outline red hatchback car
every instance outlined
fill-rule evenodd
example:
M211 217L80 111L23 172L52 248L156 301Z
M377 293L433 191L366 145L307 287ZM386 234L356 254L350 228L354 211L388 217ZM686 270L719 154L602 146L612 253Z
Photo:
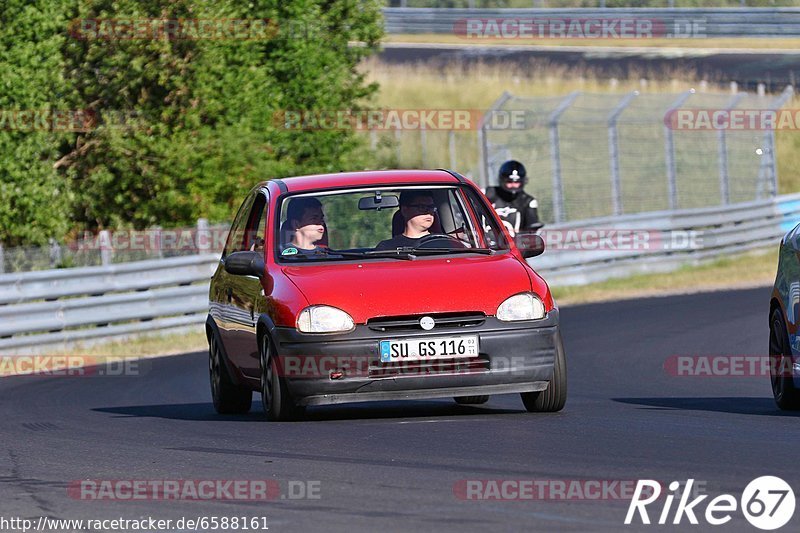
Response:
M454 171L374 171L273 179L252 189L237 213L210 288L210 311L205 325L210 348L210 379L214 408L220 413L245 413L251 408L252 391L260 391L264 410L271 421L301 417L305 406L374 400L452 397L461 404L485 403L491 394L520 393L527 411L559 411L566 402L566 362L559 330L559 314L546 283L524 260L544 251L541 238L530 239L535 245L522 252L511 239L482 192L472 183Z

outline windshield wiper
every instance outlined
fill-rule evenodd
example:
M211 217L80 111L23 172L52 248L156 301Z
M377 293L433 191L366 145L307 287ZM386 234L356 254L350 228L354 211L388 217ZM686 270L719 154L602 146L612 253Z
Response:
M433 254L446 253L475 253L487 255L494 255L495 250L488 248L414 248L413 251L416 254L420 254L424 255L429 253Z
M378 250L374 250L363 252L358 252L365 257L397 257L402 259L411 260L416 259L415 250L410 247L401 247L394 249Z

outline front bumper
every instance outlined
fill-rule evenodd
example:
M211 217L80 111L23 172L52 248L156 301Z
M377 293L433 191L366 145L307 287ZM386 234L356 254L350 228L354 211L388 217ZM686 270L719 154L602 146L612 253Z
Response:
M299 405L317 405L389 399L415 399L538 391L546 389L553 373L559 323L558 310L554 308L543 320L509 323L488 316L482 325L471 327L439 328L426 332L418 331L377 332L362 324L348 334L316 335L303 334L292 328L275 328L275 334L279 357L279 369L292 396ZM410 366L398 372L380 363L379 344L381 340L456 335L479 335L480 358L455 360L446 363L439 360Z

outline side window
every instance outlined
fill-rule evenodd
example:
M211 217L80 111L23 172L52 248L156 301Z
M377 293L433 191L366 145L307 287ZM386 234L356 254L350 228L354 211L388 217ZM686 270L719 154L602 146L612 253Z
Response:
M231 253L244 250L243 246L246 226L254 199L255 195L250 194L245 200L239 209L230 230L226 244L222 256L223 258Z
M267 210L268 202L266 197L263 193L259 193L256 197L253 205L247 226L245 249L252 251L264 251L265 243L265 230L267 219Z
M482 201L476 195L473 191L465 187L463 190L474 213L478 216L483 227L483 235L486 241L486 246L495 249L507 249L508 245L494 213L488 213Z

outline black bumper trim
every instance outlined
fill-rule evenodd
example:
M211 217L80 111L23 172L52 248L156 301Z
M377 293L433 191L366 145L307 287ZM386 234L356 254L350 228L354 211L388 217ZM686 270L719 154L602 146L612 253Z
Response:
M302 399L297 403L305 406L339 404L352 402L409 399L429 399L461 396L518 393L540 391L546 390L549 384L548 380L539 382L498 385L487 385L464 387L451 387L431 389L396 391L362 392L335 394L328 394L309 396Z

